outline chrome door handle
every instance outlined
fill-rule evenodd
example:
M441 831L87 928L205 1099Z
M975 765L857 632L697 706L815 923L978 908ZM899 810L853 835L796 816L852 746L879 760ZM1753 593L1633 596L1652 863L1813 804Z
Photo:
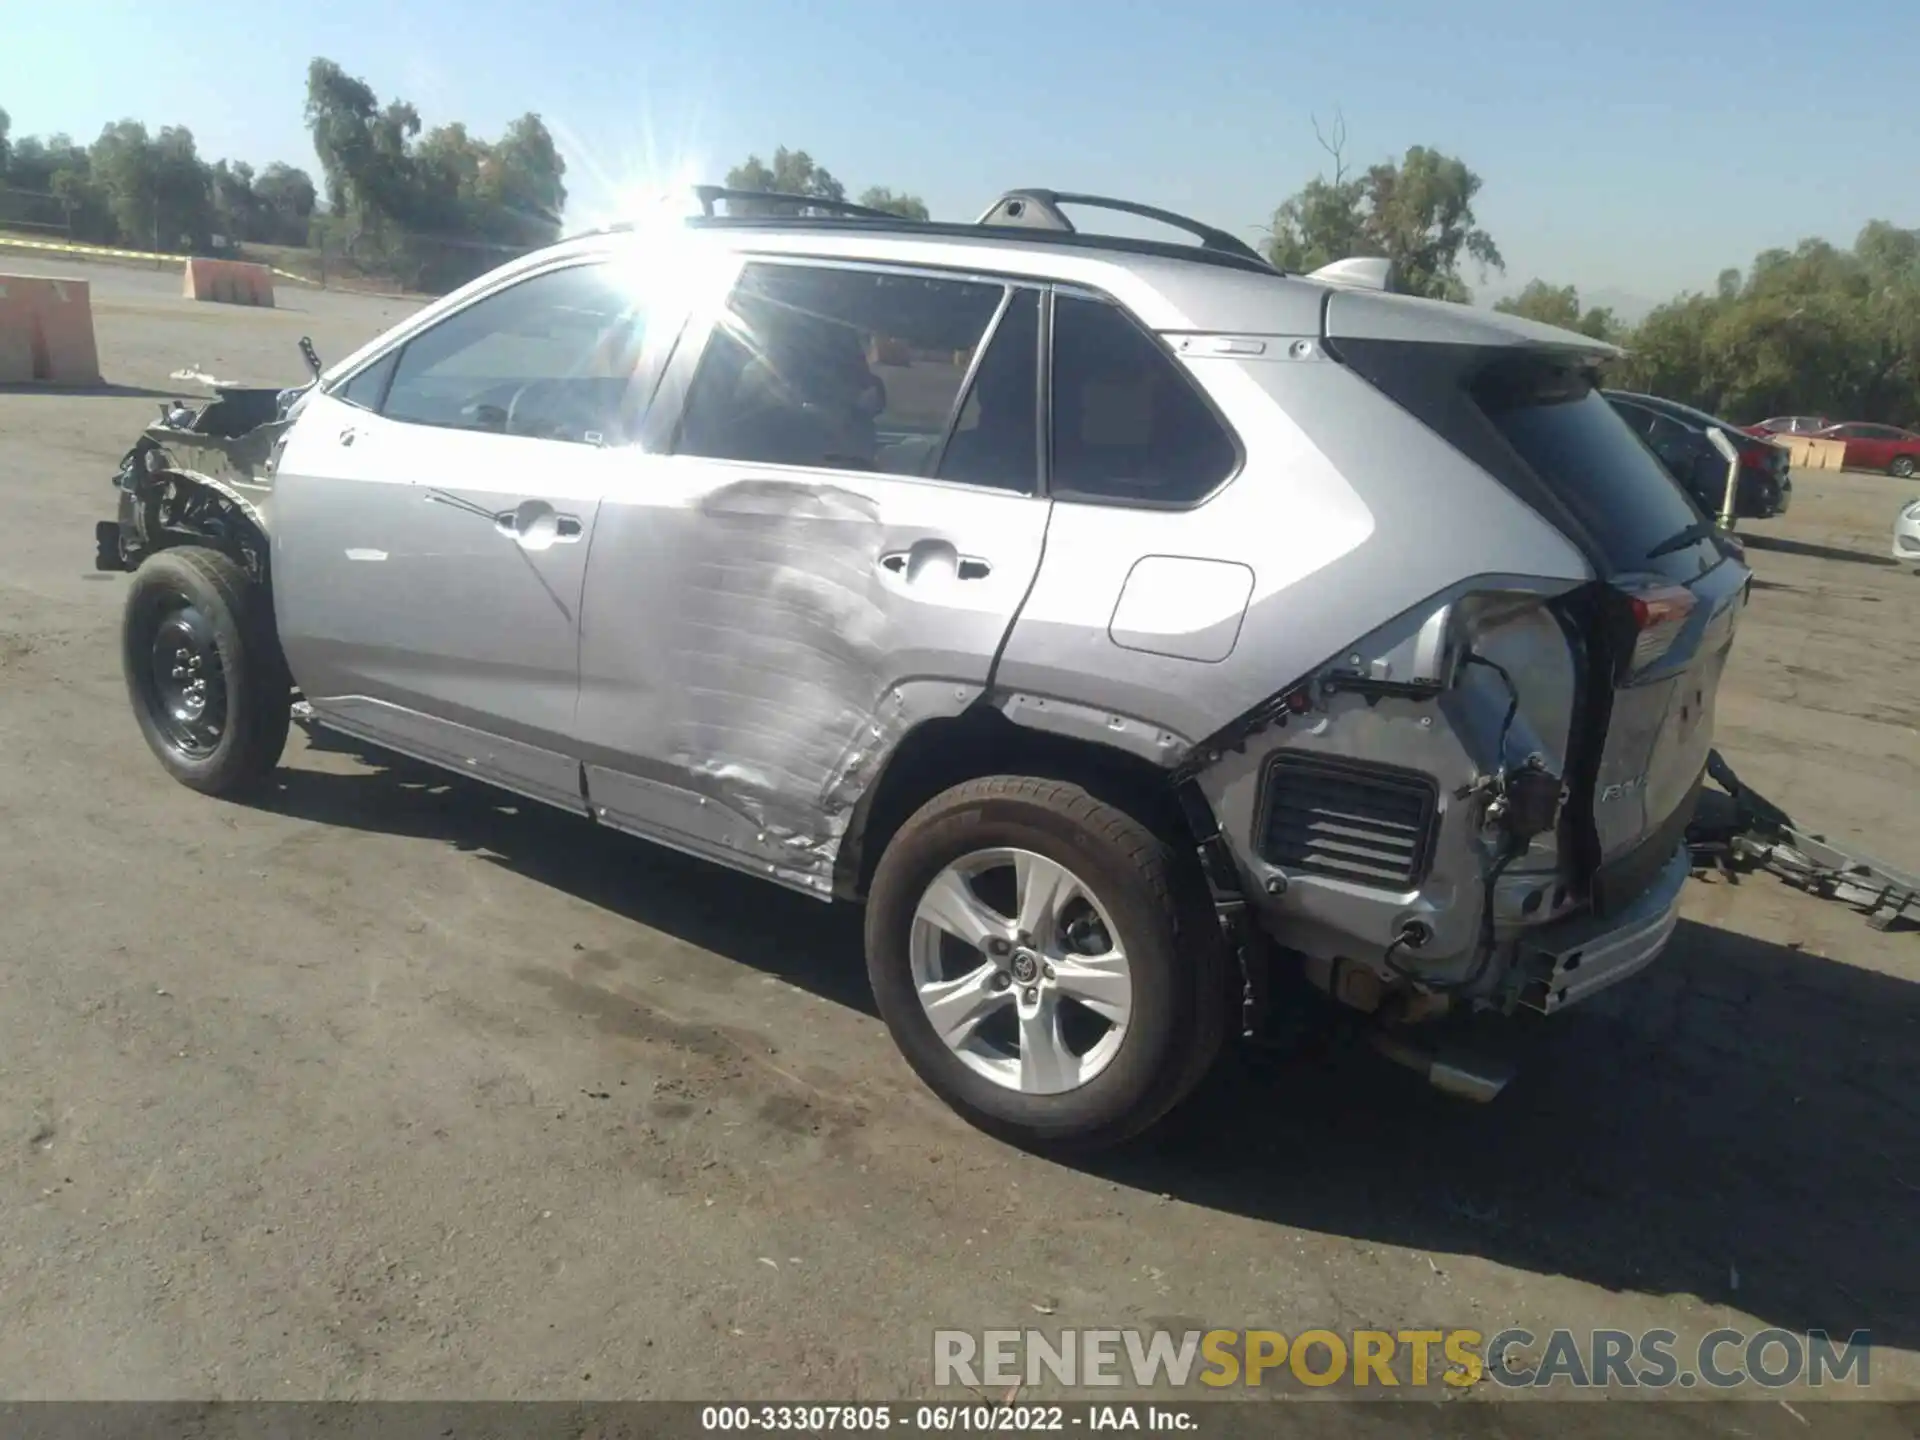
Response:
M542 550L554 544L577 542L585 532L583 522L578 515L556 513L546 501L529 500L514 508L495 512L448 491L430 488L423 497L429 502L444 504L491 521L498 533L527 549Z
M529 517L521 511L502 511L494 517L496 527L503 534L518 541L538 546L536 542L561 543L578 541L583 533L583 525L578 516L548 512Z
M580 539L584 528L578 516L556 513L545 501L529 500L514 509L500 512L493 517L498 531L527 550L540 551L560 543L573 543Z
M957 554L951 545L942 541L920 541L908 549L885 553L879 556L878 563L885 570L904 579L913 579L921 566L937 559L950 566L955 577L961 580L985 579L991 572L991 564L983 558Z

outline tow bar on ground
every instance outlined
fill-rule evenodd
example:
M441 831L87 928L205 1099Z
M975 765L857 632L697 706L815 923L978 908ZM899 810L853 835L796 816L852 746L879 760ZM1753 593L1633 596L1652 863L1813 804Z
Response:
M1920 876L1902 872L1880 860L1841 848L1823 835L1799 829L1785 812L1744 785L1716 750L1709 755L1707 772L1720 789L1703 789L1686 835L1695 872L1714 870L1731 878L1745 869L1764 868L1788 884L1815 895L1840 901L1863 911L1871 928L1887 932L1902 922L1920 923Z

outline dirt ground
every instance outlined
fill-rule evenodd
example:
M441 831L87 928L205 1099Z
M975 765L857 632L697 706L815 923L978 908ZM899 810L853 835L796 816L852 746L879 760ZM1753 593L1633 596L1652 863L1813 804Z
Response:
M404 314L404 303L286 289L273 312L188 304L137 271L91 268L106 391L0 391L0 1302L0 1397L909 1397L929 1392L934 1326L1405 1327L1871 1329L1879 1394L1920 1393L1920 935L1874 933L1853 912L1759 878L1693 885L1670 955L1638 981L1550 1024L1553 1042L1490 1109L1452 1102L1365 1055L1336 1053L1216 1081L1183 1132L1080 1167L1021 1155L971 1132L924 1092L892 1049L864 991L857 917L433 773L294 742L278 793L252 808L198 798L163 776L128 717L115 641L123 578L92 573L93 521L112 515L111 469L182 364L265 384L300 379L299 335L335 357ZM1806 474L1788 517L1749 529L1759 590L1720 699L1719 737L1736 770L1799 818L1920 870L1920 579L1885 559L1892 513L1920 487L1868 476Z

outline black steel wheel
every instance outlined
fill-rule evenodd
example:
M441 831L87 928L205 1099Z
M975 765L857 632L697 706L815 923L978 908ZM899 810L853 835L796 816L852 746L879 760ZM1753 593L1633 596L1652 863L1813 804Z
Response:
M138 673L145 701L164 737L185 759L204 760L217 751L228 717L226 682L212 621L182 590L154 595L150 613L153 639L145 666Z
M135 718L151 749L175 779L211 795L236 793L262 781L277 765L287 738L291 709L291 684L280 655L264 590L227 554L200 547L180 547L151 554L136 571L127 597L122 630L122 665Z

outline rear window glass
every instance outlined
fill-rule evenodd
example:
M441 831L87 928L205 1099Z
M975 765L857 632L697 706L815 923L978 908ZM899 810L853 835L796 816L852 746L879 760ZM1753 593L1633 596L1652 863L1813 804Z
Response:
M1699 572L1697 546L1711 544L1705 540L1664 557L1649 559L1647 553L1702 517L1701 512L1605 398L1581 379L1570 377L1553 384L1502 385L1497 379L1476 388L1483 411L1541 481L1591 533L1617 570L1648 570L1688 579Z

